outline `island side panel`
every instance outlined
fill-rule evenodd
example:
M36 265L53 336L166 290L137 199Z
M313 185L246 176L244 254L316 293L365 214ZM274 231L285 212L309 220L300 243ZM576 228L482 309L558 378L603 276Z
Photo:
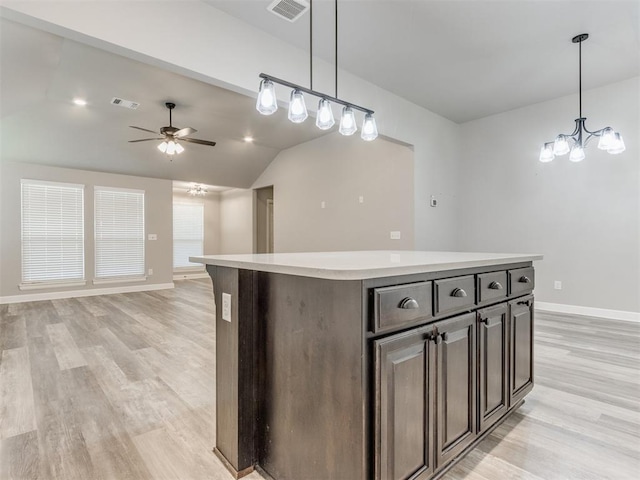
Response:
M255 308L256 302L255 288L256 272L234 268L206 266L212 279L216 309L216 440L215 451L235 477L238 478L251 472L256 462L256 449L255 445L256 431L257 401L255 381L256 359L256 341L258 337ZM223 318L223 293L231 294L231 322Z
M345 281L311 278L260 272L258 276L259 308L265 343L264 358L264 378L261 387L261 422L262 440L260 444L259 464L265 471L278 480L297 480L326 478L364 480L366 475L364 420L365 416L364 367L362 315L362 281Z

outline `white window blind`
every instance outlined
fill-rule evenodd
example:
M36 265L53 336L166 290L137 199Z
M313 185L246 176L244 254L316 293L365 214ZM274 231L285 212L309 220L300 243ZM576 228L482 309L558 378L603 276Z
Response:
M202 265L189 262L189 256L203 256L204 228L204 205L200 204L173 204L173 262L174 268L195 268L202 267Z
M84 250L83 197L84 185L47 182L22 179L21 184L22 212L21 231L22 255L22 282L26 284L47 283L84 280Z
M145 243L144 214L144 191L99 187L95 187L95 275L97 279L101 279L117 277L139 277L144 278L145 268Z

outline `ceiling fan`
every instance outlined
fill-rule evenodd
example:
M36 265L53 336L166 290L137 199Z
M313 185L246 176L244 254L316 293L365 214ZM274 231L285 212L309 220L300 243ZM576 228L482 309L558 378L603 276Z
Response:
M150 138L128 141L132 143L147 141L164 140L157 146L160 151L169 155L179 154L183 152L184 148L179 144L177 140L210 146L215 146L216 142L186 137L198 131L190 127L181 128L177 128L172 125L172 110L176 107L175 103L170 102L166 102L165 105L169 110L169 126L160 127L160 134L164 137L154 138ZM155 131L140 127L134 126L129 127L156 134Z

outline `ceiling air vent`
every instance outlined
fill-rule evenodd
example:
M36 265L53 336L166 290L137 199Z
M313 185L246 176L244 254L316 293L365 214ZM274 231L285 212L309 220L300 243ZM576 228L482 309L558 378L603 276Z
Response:
M309 3L305 0L275 0L266 8L276 15L290 22L294 22L304 14L309 7Z
M113 97L110 103L113 105L115 105L131 109L136 109L138 108L140 104L132 101L122 99L117 97Z

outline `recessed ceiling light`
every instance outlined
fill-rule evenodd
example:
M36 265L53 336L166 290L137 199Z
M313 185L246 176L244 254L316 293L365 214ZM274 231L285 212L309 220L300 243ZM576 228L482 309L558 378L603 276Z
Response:
M85 106L87 105L87 101L83 99L79 98L75 98L74 100L73 98L73 103L78 106Z
M245 136L244 139L245 142L250 143L254 141L254 138L251 136Z

